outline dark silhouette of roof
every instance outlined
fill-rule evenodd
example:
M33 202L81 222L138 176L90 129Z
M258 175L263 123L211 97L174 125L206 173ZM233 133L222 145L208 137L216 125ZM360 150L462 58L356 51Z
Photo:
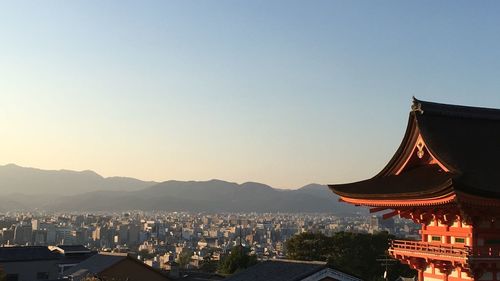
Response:
M180 275L182 276L178 279L175 280L188 281L205 281L222 280L226 280L224 276L217 274L213 273L197 272L187 272L183 271Z
M321 262L293 261L287 260L269 260L257 264L235 274L224 280L231 281L291 281L300 280L325 268L327 263Z
M53 260L60 259L60 255L51 251L46 247L42 246L31 246L27 247L19 246L13 247L0 247L0 262L14 262L25 261L48 260Z
M77 265L71 268L63 273L68 276L70 275L77 276L84 276L90 274L98 274L119 262L127 258L127 254L107 254L99 253L83 261Z
M340 195L355 198L394 198L407 199L438 196L454 191L458 191L473 195L500 198L500 149L500 110L496 109L451 105L422 101L414 99L405 136L397 152L383 170L376 176L368 180L348 184L330 185L331 190ZM397 176L395 172L412 153L418 134L423 138L428 153L432 154L448 171L444 171L442 167L430 164L409 166Z
M401 175L393 175L378 177L358 182L346 184L334 185L335 192L340 195L346 195L353 198L382 198L386 197L391 198L395 197L407 199L439 196L448 193L451 189L452 175L441 170L438 165L432 165L415 168Z
M126 260L137 264L141 266L146 270L153 272L163 277L167 280L166 278L166 274L158 269L153 268L134 258L124 253L107 253L101 252L90 257L73 267L69 269L64 272L64 276L71 277L75 280L80 280L88 276L98 276L103 273L108 269Z
M57 245L56 247L52 247L52 250L55 250L60 252L64 254L73 254L78 253L76 254L85 253L91 253L91 250L82 245Z

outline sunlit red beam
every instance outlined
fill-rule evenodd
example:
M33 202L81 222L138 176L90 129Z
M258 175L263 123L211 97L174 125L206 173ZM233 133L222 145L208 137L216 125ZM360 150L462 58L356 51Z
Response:
M388 209L389 208L383 207L377 207L375 208L370 208L369 211L371 213L373 213L381 211Z
M389 213L384 214L382 217L383 219L387 219L397 215L399 214L399 211L395 210L397 211L393 211Z

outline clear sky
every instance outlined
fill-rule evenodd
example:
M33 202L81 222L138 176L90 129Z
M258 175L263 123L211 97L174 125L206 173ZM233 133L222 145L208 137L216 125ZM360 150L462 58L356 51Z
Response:
M377 173L394 153L403 136L412 97L433 101L500 108L500 2L495 1L206 1L4 1L0 2L0 162L49 169L93 170L105 176L129 176L149 180L206 180L215 178L236 182L257 181L281 188L296 188L309 183L336 183L367 178Z

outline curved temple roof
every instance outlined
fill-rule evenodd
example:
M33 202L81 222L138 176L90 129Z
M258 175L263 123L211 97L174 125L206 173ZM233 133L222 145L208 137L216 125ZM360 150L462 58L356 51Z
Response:
M411 199L434 198L459 191L463 193L490 198L500 198L500 110L496 109L472 107L434 103L415 99L409 117L408 126L402 143L394 156L382 171L371 179L348 184L330 185L331 190L344 197L374 200L381 199Z

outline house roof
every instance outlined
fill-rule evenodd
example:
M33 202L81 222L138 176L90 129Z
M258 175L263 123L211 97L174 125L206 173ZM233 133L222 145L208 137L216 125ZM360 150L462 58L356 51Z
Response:
M150 271L162 276L167 281L166 274L157 269L153 268L134 258L125 253L113 253L101 252L90 257L86 259L77 265L69 269L64 272L64 276L70 276L78 280L85 277L89 275L98 275L104 272L111 267L112 267L125 260L131 261L141 266Z
M63 254L74 254L91 253L91 250L82 245L59 245L55 246L49 247L50 250L54 251L54 250L59 252Z
M64 272L64 275L69 276L82 276L90 274L98 274L119 262L127 258L127 254L98 253L80 263Z
M214 273L199 272L193 271L189 272L183 271L179 280L184 281L206 281L221 280L225 280L225 276Z
M58 253L51 252L47 247L41 246L16 246L14 247L0 247L0 262L14 262L25 261L48 260L54 260L62 258Z
M320 262L296 261L290 260L269 260L256 264L223 280L232 281L291 281L300 280L321 270L322 269L326 268L326 262Z
M496 109L451 105L422 101L415 99L410 114L407 129L401 145L393 157L382 171L373 178L359 182L344 184L330 185L331 190L340 195L348 198L398 199L433 198L449 193L461 192L472 195L492 198L500 198L500 172L500 110ZM423 141L424 147L419 157L429 161L418 161L416 144L419 140Z

